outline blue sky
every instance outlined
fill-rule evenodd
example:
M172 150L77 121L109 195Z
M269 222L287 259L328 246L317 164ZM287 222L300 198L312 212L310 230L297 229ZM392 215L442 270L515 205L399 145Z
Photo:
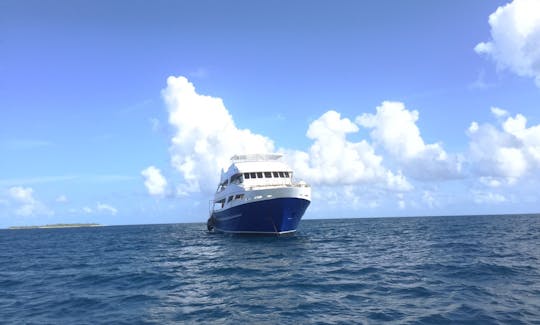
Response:
M3 1L0 5L0 226L65 222L93 222L119 224L205 221L212 192L208 184L218 183L219 166L232 150L263 148L285 152L298 174L313 185L314 198L305 218L538 212L540 169L540 11L534 1L342 1L330 4L320 1L229 1L140 1ZM201 141L210 145L204 153L196 152L195 145ZM201 168L187 172L187 156ZM220 140L217 126L222 120L227 134ZM204 98L223 99L206 106ZM240 142L229 147L223 139ZM181 135L189 129L192 138ZM342 161L333 157L352 157Z

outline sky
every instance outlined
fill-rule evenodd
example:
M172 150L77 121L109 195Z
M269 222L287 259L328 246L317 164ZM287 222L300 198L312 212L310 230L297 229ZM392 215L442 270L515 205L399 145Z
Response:
M311 184L314 196L304 218L382 217L475 214L536 213L540 208L540 2L532 0L496 1L465 0L441 1L264 1L6 1L0 1L0 228L18 225L95 222L107 225L194 222L205 222L222 167L227 169L230 157L237 153L280 152L295 171L295 176Z

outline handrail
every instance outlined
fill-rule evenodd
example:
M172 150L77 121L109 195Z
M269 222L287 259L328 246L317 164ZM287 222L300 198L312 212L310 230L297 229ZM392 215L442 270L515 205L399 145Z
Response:
M250 161L266 161L277 160L284 156L282 154L274 153L268 153L266 154L249 154L235 155L231 157L231 161L235 162Z
M246 188L252 190L250 189L257 188L263 188L282 187L299 187L297 188L307 187L305 188L311 187L309 184L305 183L295 183L291 184L264 184L247 186Z

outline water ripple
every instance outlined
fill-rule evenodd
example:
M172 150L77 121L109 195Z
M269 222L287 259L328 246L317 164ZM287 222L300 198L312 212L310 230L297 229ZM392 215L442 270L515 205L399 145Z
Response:
M248 323L272 324L280 323L339 324L361 323L430 324L438 323L513 324L540 324L540 216L501 216L320 220L303 220L298 235L290 237L240 237L206 234L203 224L157 225L66 229L0 230L0 321L7 323L72 323L85 324L108 323L210 323L225 324Z

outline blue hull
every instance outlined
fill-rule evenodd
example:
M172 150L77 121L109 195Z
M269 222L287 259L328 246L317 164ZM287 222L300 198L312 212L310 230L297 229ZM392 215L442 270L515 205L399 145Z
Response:
M231 233L270 233L275 234L295 232L299 222L311 201L298 198L274 198L276 199L265 200L247 203L230 208L223 211L214 212L208 222L209 230L213 227L213 230Z

